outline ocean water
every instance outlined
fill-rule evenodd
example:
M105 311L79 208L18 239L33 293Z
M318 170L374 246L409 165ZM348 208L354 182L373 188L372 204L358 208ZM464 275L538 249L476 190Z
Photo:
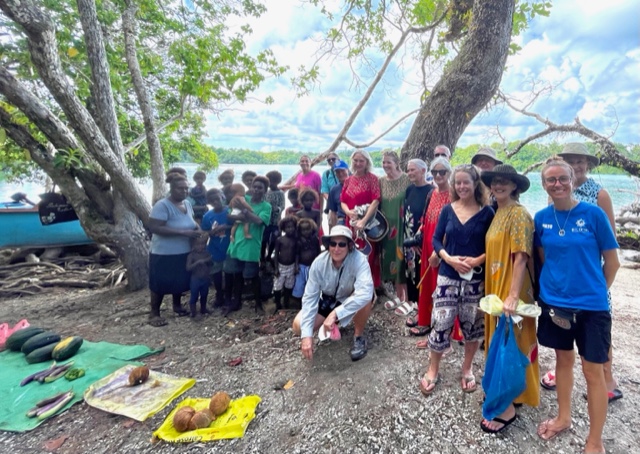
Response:
M640 192L640 182L626 175L601 175L596 172L590 175L610 193L614 207L614 212L618 213L622 208L631 204L637 198L631 191ZM277 170L282 173L284 182L299 170L299 165L277 165L243 164L221 164L217 170L209 173L205 182L206 188L219 187L218 174L229 168L235 171L235 181L240 182L242 173L247 170L253 170L259 175L263 175L272 170ZM547 205L547 194L541 187L540 173L531 173L527 175L531 182L531 187L527 192L521 195L521 203L533 214ZM27 183L19 185L0 183L0 202L9 200L11 195L16 192L25 192L35 203L38 199L37 195L44 191L43 186L33 183ZM141 188L150 201L151 198L151 182L145 180L139 182ZM197 169L197 165L189 163L176 164L186 169L190 180ZM312 169L321 174L326 170L328 166L316 166ZM374 172L378 175L384 175L382 168L375 168Z

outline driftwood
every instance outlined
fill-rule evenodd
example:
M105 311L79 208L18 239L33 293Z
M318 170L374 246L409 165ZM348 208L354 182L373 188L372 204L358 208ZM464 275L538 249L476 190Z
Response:
M125 277L126 270L119 261L110 259L105 263L105 257L94 256L77 256L59 257L52 260L60 264L50 262L20 263L0 266L0 296L5 297L37 294L49 291L54 288L85 288L92 289L109 286L113 287L121 284Z

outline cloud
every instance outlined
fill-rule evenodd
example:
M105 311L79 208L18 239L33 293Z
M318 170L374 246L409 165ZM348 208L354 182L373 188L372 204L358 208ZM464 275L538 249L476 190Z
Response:
M557 123L572 122L577 115L591 127L604 134L614 132L613 140L625 143L640 143L637 126L640 122L640 45L639 8L634 0L611 0L607 2L587 2L580 0L554 2L550 17L537 17L517 40L522 48L518 54L509 57L500 90L525 103L531 100L531 87L550 86L552 91L535 102L530 108ZM308 3L303 6L296 0L280 0L269 4L267 15L250 22L255 33L248 38L247 47L254 52L269 47L280 63L291 67L286 77L268 79L254 96L259 100L271 95L276 101L270 105L252 101L208 120L209 142L217 146L250 148L262 150L293 149L313 153L327 149L362 96L370 79L359 85L353 81L351 66L343 59L323 60L320 64L321 84L309 96L297 97L288 81L302 64L308 67L316 60L319 41L332 22ZM383 80L349 131L348 136L356 142L368 142L392 125L398 118L419 106L420 74L411 49L405 49L394 59ZM502 136L509 140L518 140L542 129L537 121L505 108L495 108L477 116L460 139L459 146L497 140L495 129L499 124ZM400 147L409 133L414 117L410 117L378 142L375 147ZM337 19L342 4L339 0L332 0L328 5ZM381 56L371 55L379 64ZM435 67L434 76L442 69Z

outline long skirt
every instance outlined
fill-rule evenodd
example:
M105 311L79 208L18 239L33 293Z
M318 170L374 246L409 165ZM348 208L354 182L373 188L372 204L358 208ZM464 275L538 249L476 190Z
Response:
M171 294L180 294L189 290L190 286L190 277L191 273L186 270L186 266L188 253L183 254L167 255L149 254L149 289L153 292L160 295Z

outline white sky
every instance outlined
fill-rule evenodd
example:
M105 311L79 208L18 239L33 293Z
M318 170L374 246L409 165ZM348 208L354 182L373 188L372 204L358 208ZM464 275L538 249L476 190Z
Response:
M531 109L557 123L570 123L577 115L585 125L621 143L640 143L640 3L636 0L610 0L606 2L579 0L555 0L550 17L536 17L519 41L522 49L518 55L509 58L500 89L510 95L525 101L531 82L555 86L551 95L539 98ZM266 0L268 13L250 24L255 32L248 40L249 50L271 48L281 64L287 65L293 70L281 78L266 81L254 98L263 99L269 94L276 100L271 106L253 100L208 119L209 144L229 148L244 148L267 151L284 149L318 153L328 148L367 87L353 84L351 69L343 61L325 61L321 69L321 84L308 96L297 98L288 81L300 65L310 66L320 39L328 28L328 22L314 7L295 0ZM368 142L390 126L400 117L419 106L417 79L406 76L413 64L408 55L400 53L385 77L385 86L380 85L347 136L357 142ZM495 125L499 125L502 136L509 140L521 139L544 128L533 120L506 109L497 108L477 116L458 142L459 146L496 142ZM372 147L401 147L413 122L413 115ZM562 136L558 141L585 140L578 137ZM333 0L329 3L337 7L341 2ZM343 144L340 149L351 148Z

